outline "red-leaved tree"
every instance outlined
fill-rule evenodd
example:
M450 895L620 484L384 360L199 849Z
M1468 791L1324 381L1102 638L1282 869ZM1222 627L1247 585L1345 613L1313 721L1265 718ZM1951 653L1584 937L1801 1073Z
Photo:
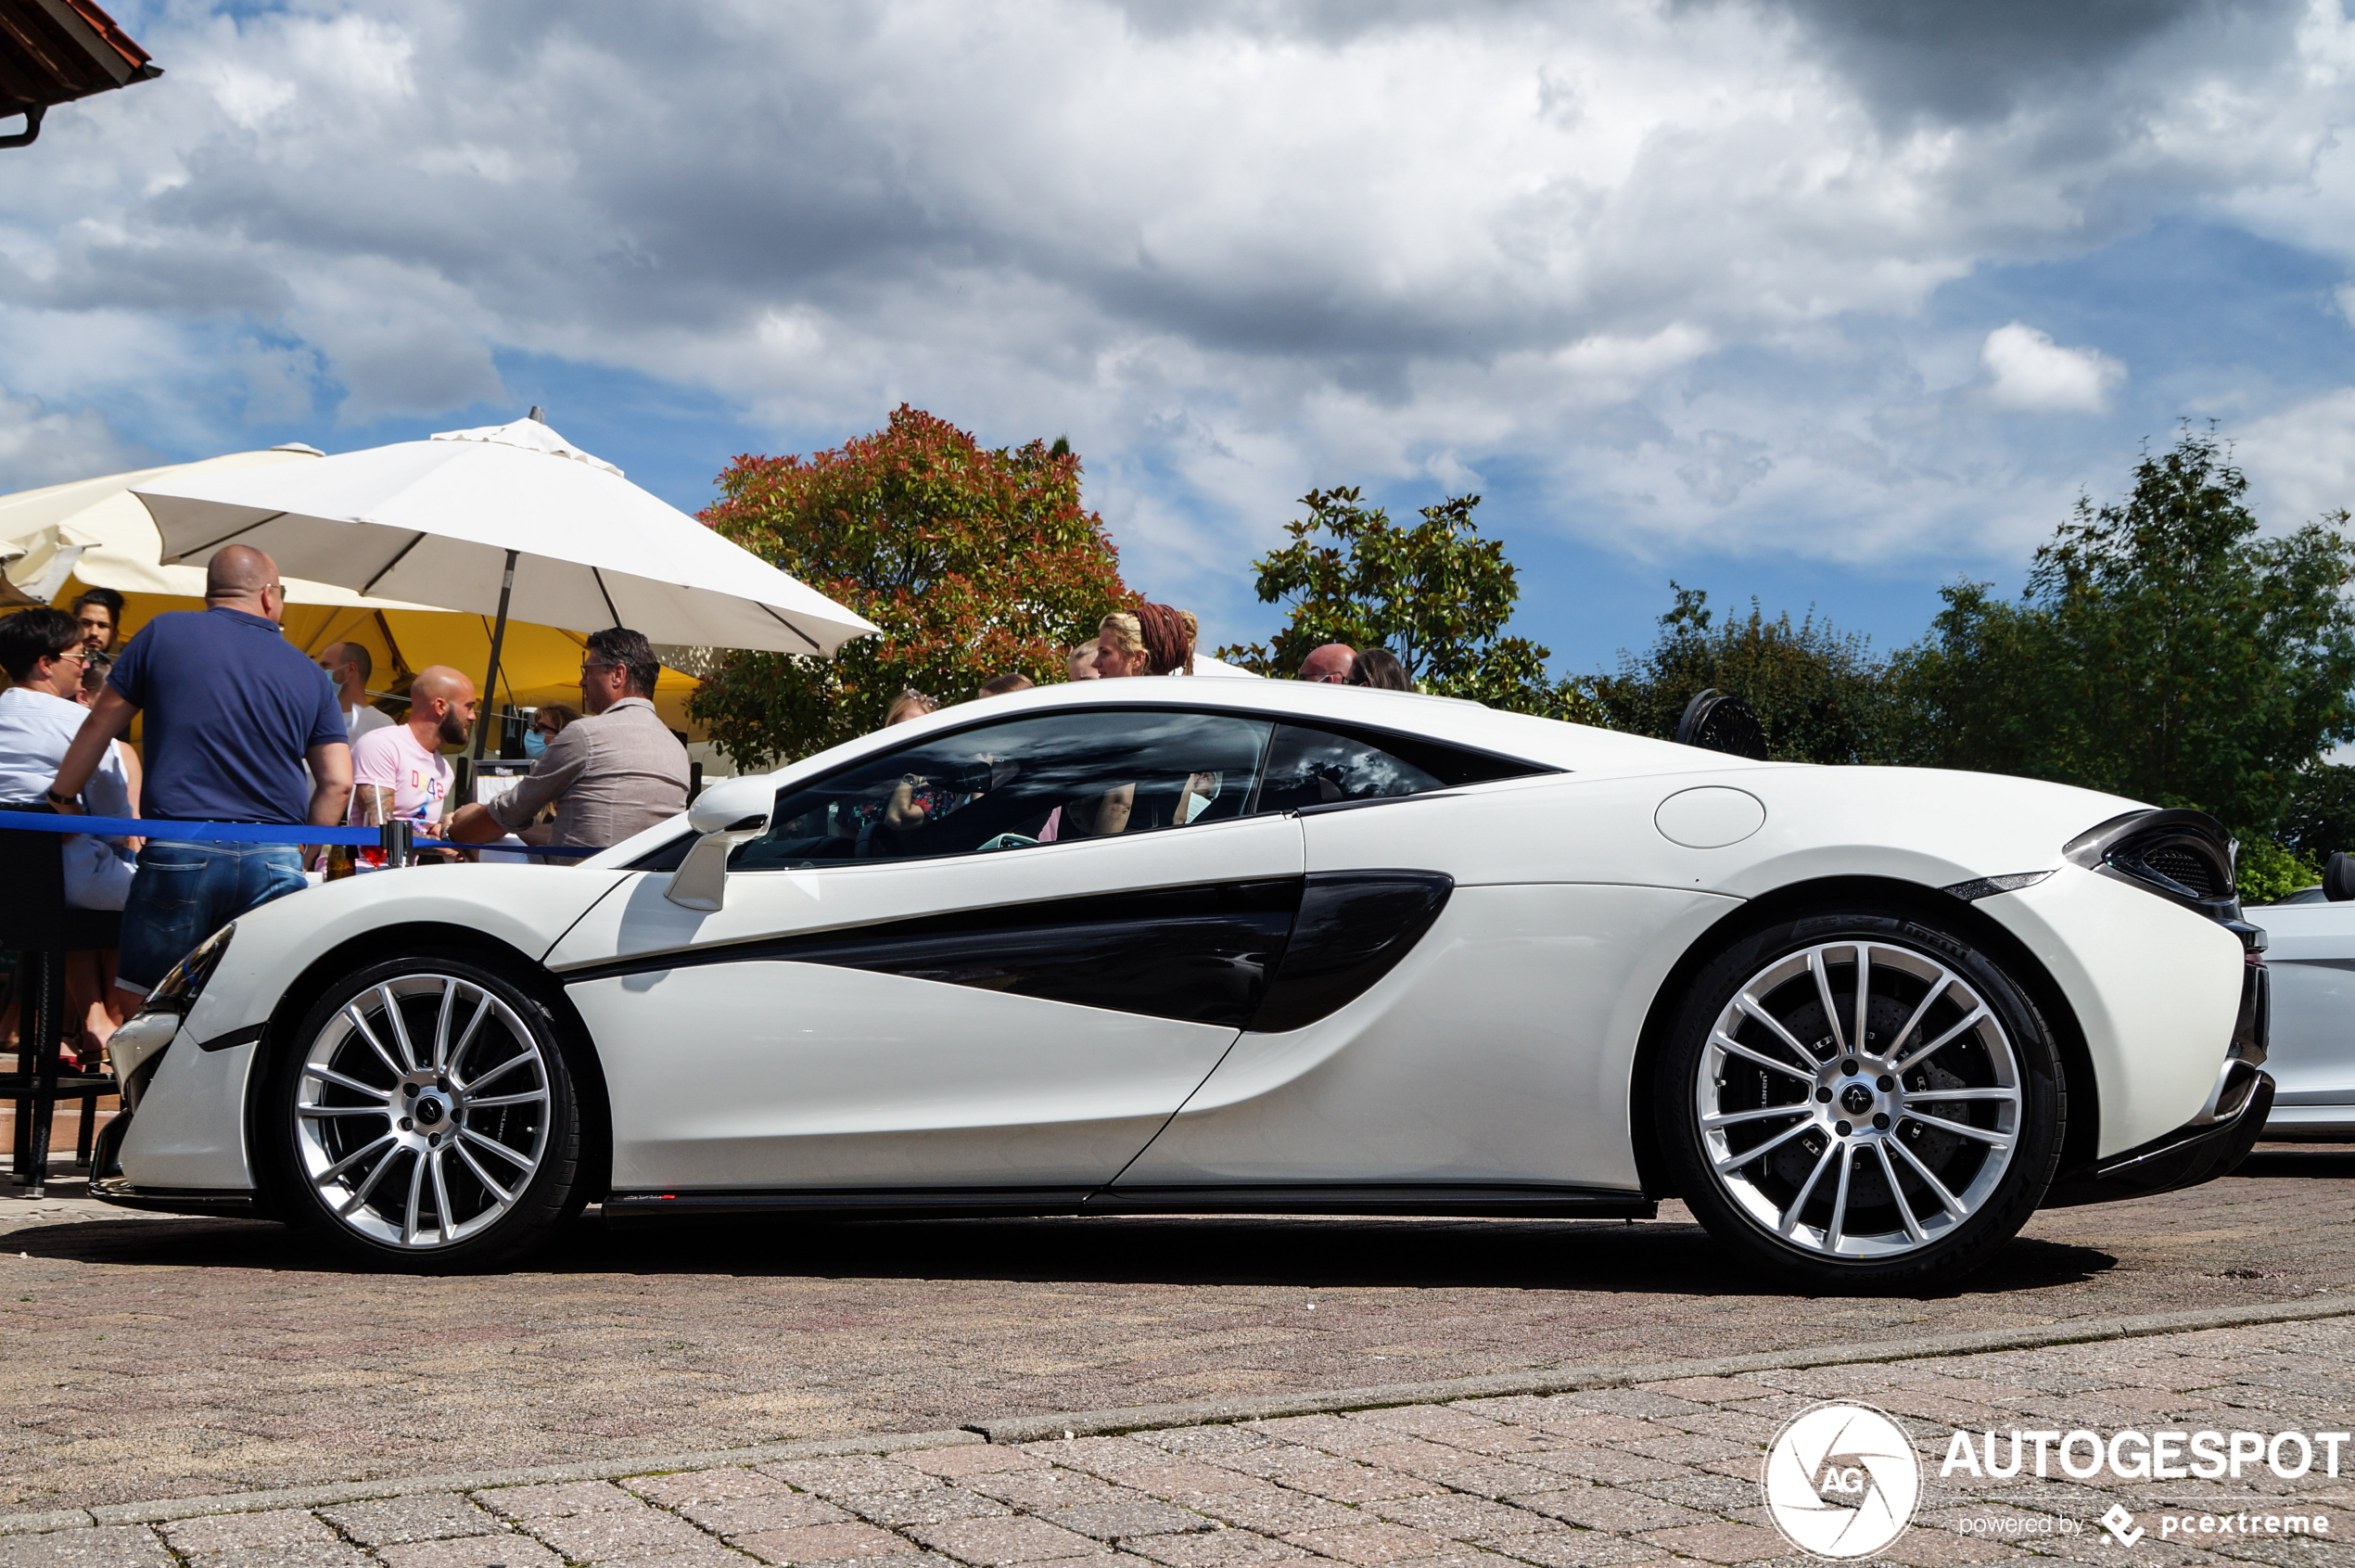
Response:
M1063 440L990 451L948 422L903 403L882 431L808 456L740 456L718 479L724 497L700 516L708 526L875 622L883 633L847 643L832 662L748 651L724 655L687 709L732 756L747 764L798 758L878 728L897 694L910 686L947 704L969 698L989 676L1017 669L1042 682L1064 678L1066 647L1093 634L1102 615L1131 601L1101 516L1081 505L1079 460Z

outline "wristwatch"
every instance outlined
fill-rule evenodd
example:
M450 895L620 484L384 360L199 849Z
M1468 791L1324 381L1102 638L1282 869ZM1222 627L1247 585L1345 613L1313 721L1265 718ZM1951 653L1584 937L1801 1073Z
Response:
M54 805L73 805L78 803L76 797L58 793L53 786L45 790L45 796L47 801Z

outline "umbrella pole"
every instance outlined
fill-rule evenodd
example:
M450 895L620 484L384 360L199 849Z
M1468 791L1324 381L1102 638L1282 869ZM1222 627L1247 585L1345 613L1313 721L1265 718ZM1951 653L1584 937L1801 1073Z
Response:
M469 786L483 757L491 716L495 709L496 683L518 553L516 549L505 551L503 576L490 646L489 669L484 682L472 747Z

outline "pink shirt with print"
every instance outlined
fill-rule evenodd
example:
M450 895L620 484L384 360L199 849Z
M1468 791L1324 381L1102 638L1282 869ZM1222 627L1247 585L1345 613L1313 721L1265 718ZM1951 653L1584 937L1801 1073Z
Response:
M451 760L421 746L408 724L396 724L366 733L351 746L354 790L352 821L359 821L360 786L374 785L389 793L394 816L428 823L439 822L454 771Z

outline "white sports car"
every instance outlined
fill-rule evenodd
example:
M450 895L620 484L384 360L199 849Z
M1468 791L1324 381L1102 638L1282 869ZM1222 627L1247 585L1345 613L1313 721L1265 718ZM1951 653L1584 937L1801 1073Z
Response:
M1276 682L1114 681L1050 688L961 706L704 794L687 815L572 868L439 866L352 877L252 911L188 956L114 1047L131 1116L102 1158L104 1195L149 1207L250 1205L376 1259L447 1267L512 1258L595 1200L611 1212L1320 1213L1647 1217L1674 1195L1744 1256L1827 1286L1951 1276L1985 1260L2041 1205L2129 1196L2209 1179L2236 1164L2265 1122L2262 936L2238 919L2230 840L2210 819L2011 777L1766 763L1413 695Z

